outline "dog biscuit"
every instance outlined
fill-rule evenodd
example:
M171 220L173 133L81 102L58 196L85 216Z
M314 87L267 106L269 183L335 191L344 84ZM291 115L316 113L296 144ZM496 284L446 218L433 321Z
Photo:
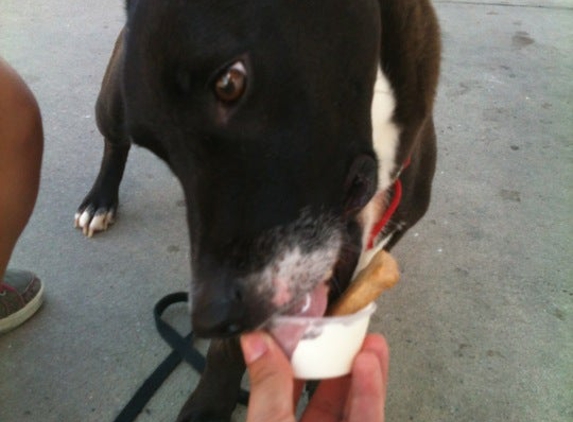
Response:
M354 313L362 309L367 305L378 298L382 292L394 286L399 279L399 271L397 261L387 252L382 250L373 256L369 264L363 269L358 274L339 300L328 309L328 315L333 316L345 315Z

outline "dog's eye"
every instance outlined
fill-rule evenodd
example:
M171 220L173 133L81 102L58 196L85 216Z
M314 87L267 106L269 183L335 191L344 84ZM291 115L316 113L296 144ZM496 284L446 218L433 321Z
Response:
M223 71L217 79L214 86L214 90L217 97L220 101L227 103L231 103L235 102L241 98L245 91L247 82L247 76L245 67L242 62L238 61Z

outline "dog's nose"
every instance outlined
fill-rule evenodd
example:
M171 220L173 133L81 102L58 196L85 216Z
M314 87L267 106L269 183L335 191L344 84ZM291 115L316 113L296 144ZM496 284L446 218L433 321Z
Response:
M194 332L200 337L229 337L239 334L244 328L244 319L245 313L243 299L243 295L241 286L233 286L233 288L223 291L218 291L216 296L208 294L195 297L192 312L192 324Z

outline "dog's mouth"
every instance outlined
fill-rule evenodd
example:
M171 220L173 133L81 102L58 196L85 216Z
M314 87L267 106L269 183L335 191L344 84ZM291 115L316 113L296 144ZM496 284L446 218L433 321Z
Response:
M310 290L303 292L277 311L271 318L278 316L317 317L321 317L325 315L329 304L335 301L346 289L350 283L355 269L358 262L359 255L355 248L347 248L343 247L339 257L333 268L326 272L317 284Z
M328 295L330 288L330 282L332 278L329 277L322 281L312 290L303 294L292 302L286 309L279 311L278 315L309 317L320 317L325 314L328 304Z
M325 272L322 277L316 277L319 281L308 290L300 293L292 300L277 310L264 325L274 336L287 356L291 356L304 332L304 324L284 322L294 317L300 321L306 318L321 318L326 315L330 303L334 303L349 285L355 270L362 249L356 246L358 242L346 241L340 246L338 257L331 269Z
M284 323L285 317L295 317L303 319L306 318L319 318L324 316L327 310L328 304L328 299L332 277L327 277L311 290L301 295L284 309L273 315L267 323L266 327L272 334L285 354L290 358L294 351L305 330L305 326L300 324ZM281 318L284 322L278 322Z

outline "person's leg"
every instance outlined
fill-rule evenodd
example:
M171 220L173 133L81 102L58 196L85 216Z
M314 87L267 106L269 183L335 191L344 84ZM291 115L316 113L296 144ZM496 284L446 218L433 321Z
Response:
M7 266L13 250L32 213L38 193L43 146L43 134L41 116L37 103L31 91L17 73L0 57L0 332L6 331L18 325L34 313L41 302L41 283L33 274L25 272L7 271Z

